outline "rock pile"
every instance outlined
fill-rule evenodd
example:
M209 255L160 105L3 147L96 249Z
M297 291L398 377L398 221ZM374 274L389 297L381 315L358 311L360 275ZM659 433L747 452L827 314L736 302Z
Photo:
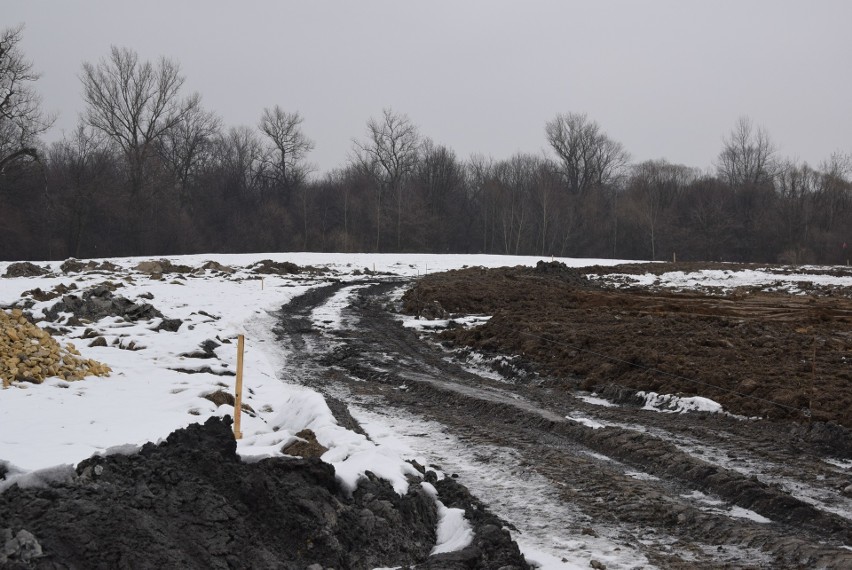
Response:
M85 262L72 258L68 258L60 267L60 268L64 274L97 271L102 271L113 272L118 270L120 267L108 261L102 261L101 264L91 260Z
M0 309L0 376L4 389L16 381L24 381L39 384L49 377L59 377L66 380L79 380L88 375L104 376L112 372L108 366L90 359L84 359L71 343L63 347L49 334L27 320L20 309L13 309L10 313Z
M36 277L46 275L50 273L49 268L36 265L30 262L17 262L9 265L3 277L9 278L24 277Z
M250 266L250 269L257 274L273 274L278 275L299 274L302 270L299 266L294 263L288 261L280 262L275 262L269 259L264 259Z
M163 314L148 303L138 303L113 293L108 285L100 285L81 294L73 294L65 295L61 300L45 311L45 315L48 320L57 321L62 313L71 313L79 319L85 319L89 321L96 321L109 316L119 316L129 321L148 320L156 318L162 318Z

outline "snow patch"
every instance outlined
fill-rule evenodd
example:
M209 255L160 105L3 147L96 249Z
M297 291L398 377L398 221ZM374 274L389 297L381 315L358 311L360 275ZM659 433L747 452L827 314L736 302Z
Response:
M660 481L659 477L647 473L635 471L626 471L625 474L627 476L637 480L648 481Z
M681 497L694 500L709 507L700 507L703 511L727 516L733 518L742 518L751 520L756 523L765 524L771 523L771 520L753 511L735 505L731 506L723 506L726 504L722 500L713 498L699 491L694 491L690 493L681 495Z
M842 460L831 458L823 458L823 461L831 465L838 467L842 469L852 469L852 460Z
M642 409L647 410L669 413L704 412L711 413L723 413L722 406L713 400L703 397L698 396L688 397L682 397L670 394L659 394L655 392L649 392L639 391L636 395L645 399L645 404Z
M421 486L436 502L439 519L436 533L437 537L436 544L431 551L431 555L452 552L464 549L472 543L474 536L472 529L464 514L464 510L459 508L448 508L439 500L437 491L434 486L427 482L422 482Z
M567 415L565 418L572 421L576 422L591 428L592 429L600 429L606 427L603 423L598 422L589 418L578 416Z
M618 405L605 399L599 397L595 394L588 395L580 394L575 394L574 396L579 399L589 404L605 407L619 407Z
M71 481L76 475L73 465L68 464L64 464L24 473L20 473L12 475L3 480L0 480L0 493L14 485L16 485L21 488L41 488L49 486L56 483L66 483Z

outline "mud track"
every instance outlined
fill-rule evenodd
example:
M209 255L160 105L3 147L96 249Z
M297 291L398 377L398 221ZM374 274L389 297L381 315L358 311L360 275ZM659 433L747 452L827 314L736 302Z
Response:
M533 374L509 380L472 370L433 340L402 326L395 311L403 281L388 281L352 287L340 322L319 322L311 311L346 292L344 283L312 290L282 308L277 335L292 357L288 365L291 378L324 392L340 422L360 430L354 417L406 418L440 428L444 438L461 443L452 449L441 449L441 438L424 438L418 452L454 463L454 455L488 452L469 464L517 475L520 480L542 480L536 497L525 496L522 484L508 499L499 495L494 484L473 482L474 470L458 472L459 480L516 528L515 538L527 539L571 560L583 559L577 548L609 548L608 568L652 567L669 568L852 568L852 508L850 471L835 452L792 425L713 414L667 414L641 410L634 406L602 406Z

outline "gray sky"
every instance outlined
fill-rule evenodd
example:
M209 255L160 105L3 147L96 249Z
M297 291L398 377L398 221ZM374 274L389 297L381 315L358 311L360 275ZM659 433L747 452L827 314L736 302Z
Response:
M2 0L0 28L25 23L23 49L43 75L37 85L47 110L59 112L59 119L47 138L55 140L75 126L82 106L79 72L83 61L96 62L109 53L110 44L134 49L146 60L163 55L178 61L187 77L186 88L201 93L205 107L218 113L227 125L256 125L264 107L278 106L304 115L303 129L317 144L309 159L323 171L344 164L353 138L363 136L367 119L387 107L408 114L423 134L454 149L462 159L476 152L503 159L518 151L536 153L545 149L544 123L560 112L585 112L631 152L635 161L658 158L702 168L710 167L738 116L746 115L769 131L781 154L816 165L836 151L852 153L852 2L847 0L573 1L434 0L426 2L388 1L115 0L77 1Z

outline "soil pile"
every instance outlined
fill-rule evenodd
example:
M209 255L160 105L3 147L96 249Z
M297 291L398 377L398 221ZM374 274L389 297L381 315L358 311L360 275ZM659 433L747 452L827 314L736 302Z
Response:
M26 277L36 277L46 275L50 273L49 268L39 266L29 262L17 262L9 265L3 276L7 278Z
M258 274L266 274L283 275L298 274L302 272L302 269L294 263L286 261L284 262L275 262L266 258L250 266L251 271Z
M603 392L619 387L670 394L699 395L716 400L732 413L806 422L816 420L852 427L852 300L836 296L814 294L807 296L743 290L725 294L680 293L642 290L607 290L548 270L516 268L495 270L473 269L429 275L403 297L404 311L416 315L421 307L436 302L451 312L494 315L486 324L472 329L453 328L440 334L445 341L484 352L519 355L544 374L556 378L567 387Z
M61 271L66 274L98 271L113 272L118 271L120 267L108 261L103 261L100 263L90 260L85 262L72 258L68 258L60 267Z
M0 377L4 388L10 386L15 380L40 384L48 377L58 377L68 380L79 380L88 375L105 376L111 372L110 367L90 359L83 359L72 343L62 347L50 334L28 321L20 309L14 309L10 312L0 310Z
M50 488L21 488L14 486L0 494L0 536L15 537L22 547L7 554L4 568L221 568L354 569L421 564L425 568L497 568L491 562L498 559L506 569L527 567L516 546L494 516L483 515L472 523L478 538L465 552L449 554L447 560L428 556L434 544L437 515L434 500L414 481L405 496L396 495L389 483L369 475L351 496L345 495L335 479L333 467L316 459L268 459L252 464L242 463L237 455L229 419L210 418L204 425L196 424L173 433L161 445L147 444L137 455L94 457L80 463L70 482L53 484ZM479 510L470 498L465 504L464 490L452 481L436 482L442 496L472 512ZM40 550L42 555L26 563L20 561Z
M61 313L72 313L76 318L91 321L95 321L108 316L119 316L129 321L146 320L164 317L161 312L148 303L138 303L118 295L114 295L108 286L100 285L79 295L73 294L63 296L62 300L56 303L45 312L45 316L52 321L57 321Z

